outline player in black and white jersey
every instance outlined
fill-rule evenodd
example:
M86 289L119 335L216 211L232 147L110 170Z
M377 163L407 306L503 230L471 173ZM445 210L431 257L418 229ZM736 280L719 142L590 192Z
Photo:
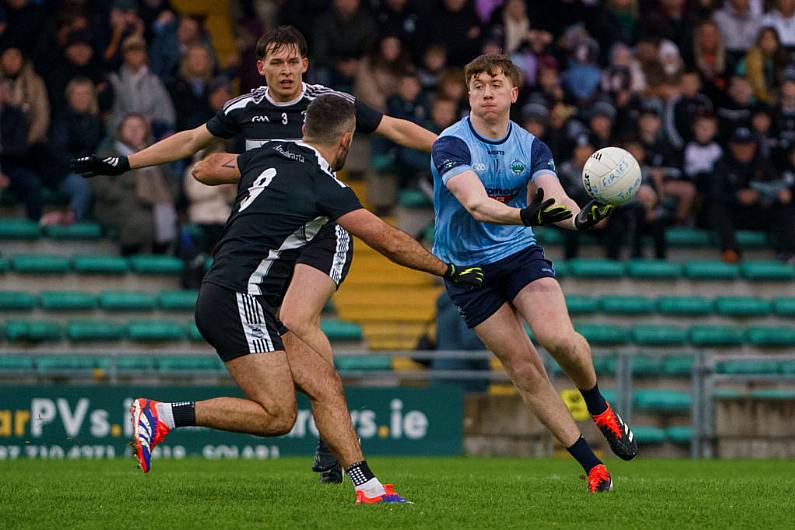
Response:
M239 181L238 195L215 253L215 260L200 289L195 313L198 330L216 350L246 398L225 397L193 402L166 403L138 397L132 406L133 444L140 465L145 472L150 470L152 451L174 428L196 426L268 436L288 433L296 420L295 386L304 391L310 398L317 427L354 483L357 503L405 502L390 485L382 485L365 462L349 415L340 379L333 366L316 351L284 348L292 333L279 324L273 302L278 302L283 284L299 255L296 251L318 236L324 224L335 222L398 264L446 277L447 281L478 288L484 279L478 266L462 269L438 260L409 235L389 225L362 207L354 192L337 178L334 172L343 166L353 135L355 122L353 105L346 99L329 94L316 99L308 108L302 142L273 142L240 155L215 153L198 164L194 170L228 182Z
M356 110L356 131L362 133L377 133L400 145L429 152L436 135L411 122L387 116L361 103L350 95L334 91L321 85L311 85L303 82L303 75L308 69L307 44L302 34L290 26L275 28L262 36L257 44L257 68L266 81L266 85L231 100L207 123L191 130L179 132L129 157L107 158L92 156L74 160L71 168L85 176L120 174L128 170L166 163L187 158L206 146L216 137L229 138L242 132L248 150L267 141L301 138L301 128L307 106L320 95L331 93L339 94L353 102ZM331 361L333 348L320 327L320 315L326 303L344 279L349 269L353 251L353 245L348 233L329 223L302 252L284 297L279 317L309 346ZM342 478L334 459L320 441L313 468L321 474L321 481L339 482Z

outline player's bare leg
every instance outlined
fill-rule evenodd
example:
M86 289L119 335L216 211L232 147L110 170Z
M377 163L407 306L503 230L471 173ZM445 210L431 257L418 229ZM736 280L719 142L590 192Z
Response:
M614 453L622 459L629 460L637 456L637 443L630 428L605 400L598 387L589 344L583 336L574 330L559 283L554 278L541 278L530 283L521 290L513 300L513 304L522 316L530 325L537 340L555 359L579 389L594 420L607 439Z
M329 340L320 328L320 316L325 305L336 290L336 285L327 274L314 267L300 263L295 266L292 278L281 307L279 317L283 324L305 343L327 360L329 364L333 364L333 351ZM342 483L342 471L325 439L321 436L315 451L312 470L320 474L319 479L321 483Z

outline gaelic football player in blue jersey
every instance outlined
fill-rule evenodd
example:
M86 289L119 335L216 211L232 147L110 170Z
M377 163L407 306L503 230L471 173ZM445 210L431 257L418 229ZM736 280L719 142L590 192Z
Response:
M535 414L581 465L588 476L588 490L595 493L612 489L611 476L582 436L564 402L551 384L539 354L523 328L523 320L529 324L537 340L555 359L580 390L590 412L615 454L628 461L637 455L637 445L631 430L600 393L587 340L574 330L553 266L537 243L532 226L552 224L570 230L587 230L609 215L612 207L591 202L581 210L564 192L555 173L555 166L549 147L509 119L510 108L518 96L519 71L506 56L493 54L479 56L464 68L471 113L441 133L432 148L432 170L434 178L435 230L433 253L443 261L482 266L486 278L481 289L464 289L446 281L447 292L467 323L500 360L531 412Z

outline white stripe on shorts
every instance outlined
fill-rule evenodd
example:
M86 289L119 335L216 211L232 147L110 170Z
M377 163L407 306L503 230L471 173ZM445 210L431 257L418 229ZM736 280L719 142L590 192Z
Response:
M328 276L338 285L340 284L344 267L347 259L347 254L350 243L350 235L345 229L338 225L335 226L336 240L336 247L332 262L332 266Z
M236 293L239 315L250 353L262 353L274 351L274 347L268 331L266 322L262 308L257 301L255 297L244 293Z

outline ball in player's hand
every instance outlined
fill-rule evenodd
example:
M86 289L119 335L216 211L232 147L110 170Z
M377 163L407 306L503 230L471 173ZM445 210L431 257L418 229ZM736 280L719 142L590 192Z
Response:
M611 146L600 149L592 154L586 162L582 174L583 187L591 197L602 204L621 205L632 200L640 187L642 179L641 170L638 162L629 152L621 148Z

